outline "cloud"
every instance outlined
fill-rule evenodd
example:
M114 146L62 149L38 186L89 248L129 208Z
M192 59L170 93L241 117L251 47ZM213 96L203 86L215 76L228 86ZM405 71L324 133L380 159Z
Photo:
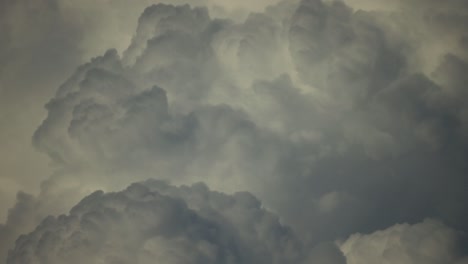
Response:
M0 68L0 102L1 108L0 123L2 127L0 134L1 138L9 138L1 142L0 162L3 172L1 176L2 186L0 191L2 198L0 204L1 209L0 218L5 219L6 208L13 205L15 193L20 190L37 193L39 183L52 173L53 169L48 164L48 158L36 152L30 145L30 137L46 114L43 106L53 95L57 87L79 65L111 48L122 51L127 48L133 36L141 12L150 5L162 2L155 0L143 0L133 1L131 5L127 1L115 0L97 2L84 0L77 2L61 0L40 0L33 3L22 0L18 1L2 0L0 4ZM243 8L242 17L250 10L245 2L217 1L181 1L176 0L163 2L177 4L189 4L208 7L219 16L227 16L236 17L240 16L236 10ZM255 1L255 9L261 11L268 1ZM32 180L30 175L35 173L41 175Z
M382 263L400 263L404 264L421 263L467 263L468 259L460 254L461 250L459 241L461 240L462 234L433 219L427 219L422 222L414 225L404 224L398 224L389 228L366 235L360 234L355 234L351 236L339 245L346 258L348 264L377 262Z
M464 32L457 27L464 19L462 6L454 2L398 2L395 7L359 9L359 4L347 5L347 1L304 0L283 2L247 16L221 16L209 2L200 7L162 3L147 6L139 18L134 20L136 30L125 35L130 43L125 50L122 43L79 67L59 88L46 107L47 116L34 134L33 143L37 150L48 155L56 168L55 174L43 184L40 194L30 199L37 204L26 208L39 218L63 210L94 189L113 191L123 188L130 182L155 177L176 184L191 184L202 181L213 190L230 193L245 191L251 192L293 229L310 254L303 257L313 262L344 263L344 257L332 242L358 232L370 234L402 222L408 222L408 230L427 225L424 219L433 218L445 223L444 230L467 231L466 176L468 113L465 97L467 58L463 48ZM206 258L197 239L183 241L152 241L151 247L190 247L195 257ZM73 210L70 216L52 218L42 224L50 228L73 220ZM441 242L448 250L434 252L434 259L445 256L459 257L450 250L451 236ZM194 210L201 217L205 217L188 198L183 198L189 206L181 211ZM35 220L12 236L27 232L39 221ZM116 40L112 38L94 47L112 46ZM2 229L15 230L14 221L9 221ZM23 208L24 199L19 196L17 208ZM122 231L118 236L130 235L134 229ZM122 12L118 7L104 17ZM106 36L112 32L106 25L102 29ZM359 250L348 253L352 260ZM97 40L90 34L89 43Z
M429 216L439 217L461 228L466 217L459 197L463 196L463 165L457 160L464 155L463 123L464 102L458 102L447 90L459 94L458 76L443 67L463 67L463 59L455 56L439 68L434 77L408 69L408 53L413 43L403 35L393 36L374 13L356 12L341 2L302 1L294 10L287 3L269 9L263 14L253 14L241 23L210 18L207 9L159 4L151 6L142 14L133 42L121 58L113 50L83 66L60 88L56 96L48 105L49 115L35 134L34 142L38 149L47 153L62 166L79 171L89 181L116 188L125 186L130 176L144 179L157 170L162 178L178 183L204 181L215 189L226 191L249 190L281 214L312 241L331 240L358 231L367 232L401 221L419 221ZM392 212L388 218L379 217L382 204ZM290 205L307 203L309 210ZM399 193L399 202L392 199L394 192ZM450 188L439 189L441 182ZM278 65L276 69L261 66Z
M190 186L174 187L158 181L148 181L133 184L123 191L111 193L96 192L86 197L70 210L68 215L46 218L32 233L20 237L17 241L16 248L10 252L7 263L34 263L38 261L49 263L81 263L85 261L95 263L153 263L155 258L166 263L300 263L300 244L296 239L290 229L280 224L277 217L263 209L260 202L249 193L239 193L228 195L211 191L203 183Z
M322 243L306 250L290 228L281 224L278 217L264 209L260 201L249 193L241 192L230 195L209 190L204 184L199 183L189 186L176 187L158 180L148 180L132 184L123 191L105 193L101 191L97 191L84 198L65 215L46 217L33 232L20 236L14 249L10 251L7 263L34 263L38 261L49 263L80 263L84 261L110 263L127 263L132 262L149 263L156 258L167 263L282 263L286 262L299 263L360 263L364 262L401 263L467 263L463 251L463 233L455 230L436 220L428 219L416 224L398 224L370 234L354 234L346 239L332 243ZM22 208L32 199L23 195L19 200L24 200Z
M37 202L33 196L29 195L21 192L17 194L17 201L14 207L8 211L8 218L5 224L0 224L0 244L1 248L0 253L0 257L3 261L6 260L7 253L10 248L14 245L14 241L18 238L18 236L27 230L32 230L37 224L37 222L41 221L44 216L40 216L38 220L33 218L38 218L35 214L35 209Z

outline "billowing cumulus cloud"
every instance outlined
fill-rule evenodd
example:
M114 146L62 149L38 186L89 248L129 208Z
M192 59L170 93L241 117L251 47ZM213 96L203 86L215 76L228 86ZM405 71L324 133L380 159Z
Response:
M92 57L102 54L109 48L115 48L120 51L126 50L135 32L139 17L144 9L152 4L162 2L157 0L139 0L131 2L118 0L102 1L93 1L41 0L37 1L21 0L17 1L4 0L0 2L0 85L0 121L1 127L0 136L8 140L1 140L0 165L3 169L0 178L0 219L5 219L6 208L12 204L16 191L23 190L36 193L40 182L53 172L46 157L31 149L30 138L39 123L46 115L43 106L52 96L57 87L72 73L77 66L87 61ZM276 1L240 1L168 0L163 2L177 4L206 5L215 16L241 19L252 10L261 11L266 5ZM29 176L34 173L38 176L33 178Z
M324 243L306 250L289 227L282 225L275 215L265 210L257 199L249 193L241 192L230 195L211 191L202 183L186 186L176 187L160 181L150 180L144 182L134 183L122 191L107 193L97 191L86 197L71 209L69 214L46 218L33 232L19 237L13 250L9 252L7 263L80 263L84 262L97 263L153 263L155 259L167 263L314 263L347 264L372 262L413 264L420 263L445 263L462 264L468 261L463 255L460 242L463 238L463 234L450 228L438 221L429 219L415 225L401 224L368 235L354 234L345 240L333 243Z
M123 191L112 193L95 192L73 207L68 215L46 218L33 232L18 239L14 250L10 252L7 263L84 263L152 263L156 260L165 263L299 263L302 257L301 246L294 236L290 229L280 224L276 217L262 208L260 202L249 193L239 193L228 195L211 191L202 183L191 186L174 187L158 181L148 181L133 184Z
M312 263L352 263L375 261L418 263L456 263L464 258L462 233L468 231L467 177L468 107L466 101L467 37L462 25L468 21L468 7L459 1L397 1L389 5L383 2L302 0L273 3L263 10L264 2L250 8L242 2L237 5L213 1L157 3L138 1L121 20L127 4L117 1L96 20L76 20L95 26L90 32L75 22L61 26L77 28L75 38L81 40L59 49L66 54L75 54L77 58L66 62L73 64L94 53L101 54L76 69L57 90L46 105L47 115L33 135L33 147L50 158L55 169L51 177L42 182L39 195L20 194L0 232L5 233L3 256L20 234L30 232L46 215L62 213L94 190L117 191L132 182L154 177L179 185L200 182L221 193L250 192L296 233L294 237L303 245L296 256ZM184 230L193 225L202 230L211 217L183 193L202 192L195 187L179 188L146 182L133 185L169 198L170 207L185 216L194 213L196 217L175 227L183 237L176 241L173 235L150 243L157 254L177 263L179 256L163 249L180 246L189 250L192 261L230 261L230 257L220 260L218 250L234 256L224 239L233 236L231 242L247 248L241 258L253 262L259 252L248 243L269 244L265 237L234 237L223 221L213 221L222 232L213 238L220 248L215 249L205 243L206 237L189 236ZM99 221L109 222L104 231L110 240L120 241L122 237L135 235L135 241L126 241L119 245L97 244L81 245L83 251L100 248L88 257L102 260L116 248L122 247L131 251L118 250L123 262L145 257L131 247L144 241L126 212L111 206L119 215L112 219L107 205L94 207ZM67 216L49 218L32 233L19 240L10 261L27 255L20 244L36 241L34 253L50 251L38 241L56 232L60 241L71 241L71 234L62 227L84 228L76 209L96 198L97 204L131 194L131 187L118 194L96 194L84 200ZM57 1L56 12L95 17L101 5L83 2L75 14L69 3ZM60 262L60 258L73 258L50 237L51 254L33 256ZM388 240L397 241L386 248L366 255L361 252ZM120 221L130 221L128 230L112 230ZM147 217L157 219L169 213L165 211ZM227 214L226 221L237 221L238 215ZM420 250L413 241L428 242ZM229 223L242 231L244 223ZM179 198L186 203L174 205Z

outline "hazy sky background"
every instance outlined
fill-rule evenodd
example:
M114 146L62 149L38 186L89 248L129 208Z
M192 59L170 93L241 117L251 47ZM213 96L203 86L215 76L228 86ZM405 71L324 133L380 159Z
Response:
M156 258L168 263L435 263L468 264L468 202L468 90L468 5L462 0L435 0L387 1L349 0L232 1L222 0L176 1L0 0L0 224L0 259L6 263L149 263ZM144 181L150 178L164 181Z

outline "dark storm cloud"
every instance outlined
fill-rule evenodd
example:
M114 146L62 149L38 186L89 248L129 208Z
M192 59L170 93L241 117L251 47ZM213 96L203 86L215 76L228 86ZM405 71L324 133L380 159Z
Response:
M178 184L187 184L202 181L215 190L232 193L240 190L252 192L301 238L310 256L301 256L311 262L344 263L343 253L349 263L388 261L451 263L463 260L461 233L468 231L468 207L466 194L468 110L466 100L466 72L468 65L463 47L464 33L459 25L464 24L464 6L454 2L406 2L391 11L372 11L356 10L339 1L304 0L299 2L286 2L267 8L263 13L252 13L243 21L211 18L209 8L159 4L148 7L142 14L128 49L120 57L114 49L82 66L62 85L47 106L48 116L34 134L33 142L37 149L49 155L60 169L43 193L62 193L65 186L78 186L74 196L81 195L94 186L111 190L127 186L129 182L154 176ZM440 229L441 240L417 249L421 234L432 234ZM389 239L401 241L373 254L359 253ZM44 222L48 229L67 223L73 219L72 215ZM194 210L191 197L178 194ZM174 242L157 241L158 247L164 248ZM197 241L188 241L183 247L199 245ZM193 257L207 257L195 250ZM42 236L41 230L27 237ZM43 195L55 200L58 195ZM369 234L349 236L357 232Z
M261 208L260 202L249 193L237 193L232 196L210 191L204 184L198 184L191 186L174 187L157 181L148 181L134 184L123 191L105 194L101 191L96 192L85 198L70 210L70 214L45 219L32 233L18 238L15 250L10 252L7 263L63 263L101 262L108 263L153 263L155 259L168 263L300 263L302 256L300 245L289 228L280 224L275 216Z
M34 263L38 261L48 263L79 263L86 262L121 263L152 263L155 258L166 263L326 263L332 264L374 262L415 264L420 263L449 264L464 264L468 260L462 256L462 249L459 242L463 234L446 226L438 221L429 219L415 225L399 224L386 229L369 234L354 234L345 240L332 243L322 243L311 249L306 249L295 236L291 229L281 224L275 215L265 210L257 199L249 193L242 192L229 195L209 190L204 184L198 183L191 186L175 187L159 181L151 180L132 184L123 191L107 193L98 191L86 197L71 209L69 214L46 218L33 232L20 236L16 242L16 247L10 251L7 263Z
M60 160L110 169L126 171L156 169L170 179L177 181L203 180L225 190L247 189L254 192L301 229L308 229L311 240L332 239L358 231L370 231L402 221L419 221L429 216L439 217L459 227L463 226L465 205L458 203L465 181L463 164L457 161L465 156L461 130L464 121L459 111L464 108L462 101L455 109L448 108L453 99L442 87L456 87L454 83L440 84L436 81L449 73L448 80L457 80L454 71L444 72L442 63L437 80L407 69L405 47L412 48L404 39L388 42L385 30L371 13L355 12L342 3L323 3L319 1L303 1L292 16L291 25L274 22L287 20L260 15L249 17L243 25L225 21L211 20L204 9L158 5L148 8L142 15L138 32L126 56L134 49L139 51L134 64L129 61L128 71L120 66L120 60L113 51L81 68L59 92L59 96L49 104L49 116L36 134L36 145ZM288 39L294 67L299 71L298 79L291 79L288 74L275 77L273 70L264 75L250 60L257 63L269 59L255 49L281 50L281 44L264 47L267 40L279 43ZM228 63L252 67L250 73L218 71L223 59L214 52L224 40L236 36L236 60ZM248 80L258 71L261 79L273 75L272 81L257 80L253 82L234 81L230 87L225 86L232 76ZM228 106L199 106L211 101L241 108L236 111ZM290 205L305 202L311 209L306 211ZM216 95L229 89L233 96L229 99ZM148 87L161 84L164 89L143 91ZM380 216L382 205L391 213L385 217ZM272 33L264 34L265 25L270 25ZM442 181L449 189L439 188ZM251 83L251 90L241 87ZM281 30L280 26L288 26L290 30Z

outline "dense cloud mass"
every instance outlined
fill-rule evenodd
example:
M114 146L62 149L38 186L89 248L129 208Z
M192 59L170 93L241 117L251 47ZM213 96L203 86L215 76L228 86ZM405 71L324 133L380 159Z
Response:
M205 185L197 184L190 187L185 186L178 188L154 180L133 184L123 191L105 194L101 191L93 193L72 208L69 215L47 218L31 234L18 238L15 250L10 253L7 263L106 263L154 263L155 259L163 263L299 263L301 257L300 244L289 229L280 224L275 216L261 208L260 202L249 193L237 193L231 196L220 193L209 191Z
M368 235L354 234L345 241L338 241L334 244L321 244L311 249L304 248L291 229L281 224L275 215L265 210L257 199L249 193L244 192L231 195L211 191L202 183L187 186L175 187L160 181L151 180L132 184L123 191L108 193L97 191L86 197L71 209L70 214L46 218L33 232L18 238L15 249L10 252L7 263L124 263L154 263L155 258L164 263L314 263L347 264L362 263L438 263L463 264L468 263L468 258L463 258L459 244L461 234L437 221L429 219L415 225L401 224Z
M4 225L0 225L0 258L5 258L10 248L9 263L145 263L154 258L167 259L166 263L443 263L460 264L466 262L468 222L468 106L467 102L468 36L464 26L468 21L468 6L462 1L383 1L347 0L261 1L252 6L241 0L237 5L214 1L156 3L137 0L124 17L126 3L117 0L95 20L79 19L97 15L100 5L85 1L76 7L65 1L53 0L37 5L53 15L43 25L59 24L62 28L51 30L48 36L67 37L51 48L41 30L26 49L52 68L80 64L88 54L102 54L81 65L58 89L46 105L47 115L32 136L33 147L50 158L54 167L49 178L41 178L40 193L34 196L21 192ZM19 46L0 41L0 67L10 60L7 47ZM38 225L45 216L63 213L97 188L110 193L95 193L81 201L66 216L50 217ZM120 192L113 192L148 177L190 187L176 187L156 181L139 182ZM40 50L63 53L50 60ZM67 75L60 73L47 75L48 69L42 69L44 79ZM0 32L13 32L6 22L1 22ZM24 81L24 89L30 87L33 77ZM2 77L0 83L16 83ZM55 83L44 81L41 86Z

